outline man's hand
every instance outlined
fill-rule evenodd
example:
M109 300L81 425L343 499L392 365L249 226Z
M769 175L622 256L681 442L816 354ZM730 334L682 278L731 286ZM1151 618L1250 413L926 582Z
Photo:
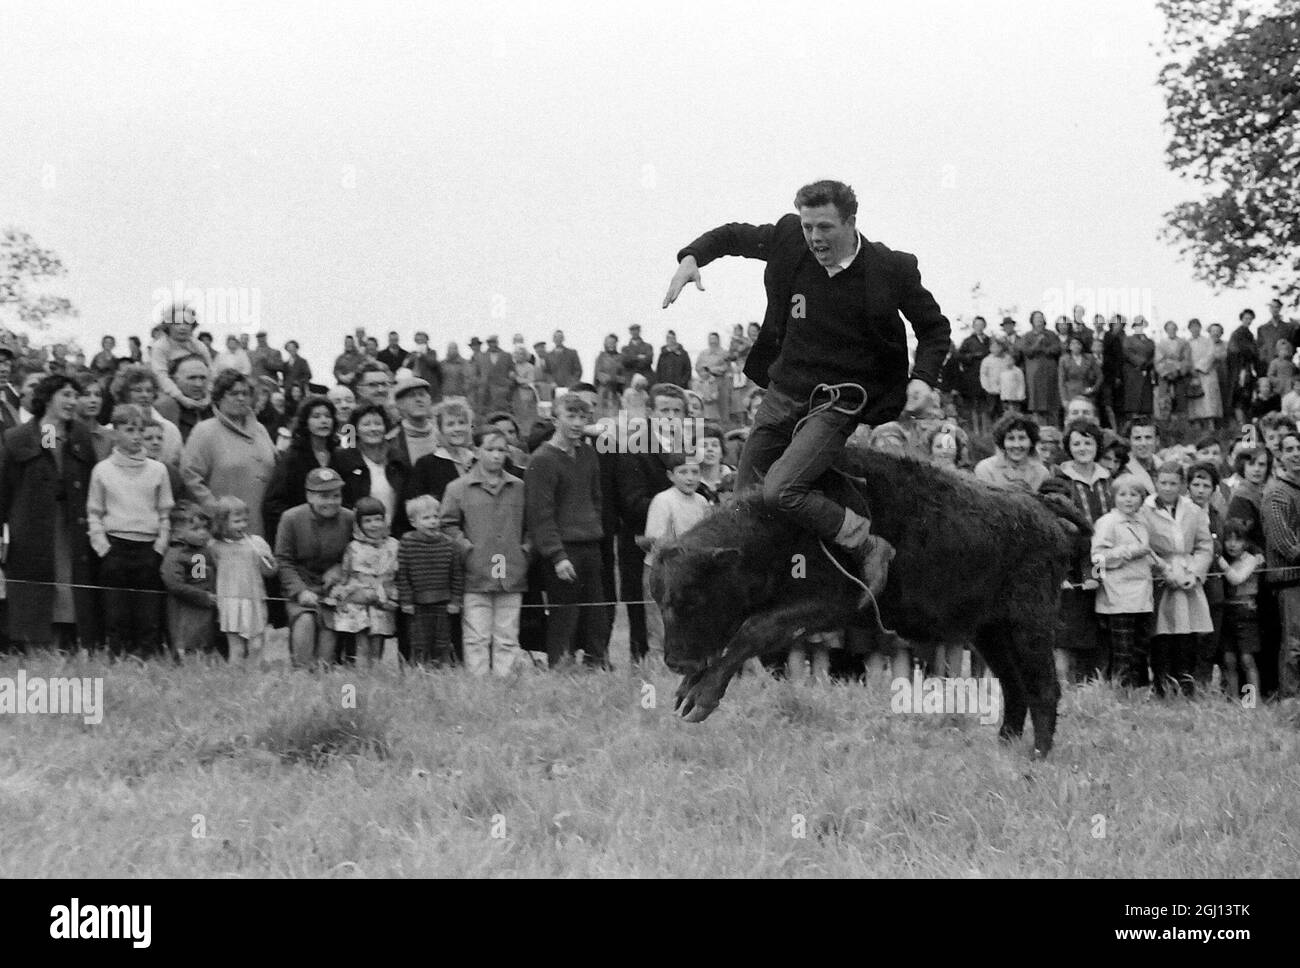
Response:
M682 290L688 282L694 282L700 291L704 291L695 257L687 255L680 263L671 281L662 306L665 309L675 301Z
M555 564L555 572L558 578L567 582L572 582L576 580L576 571L570 560L566 558L560 561Z
M907 399L904 410L909 413L920 413L926 410L939 406L939 394L930 385L919 379L912 379L907 385Z

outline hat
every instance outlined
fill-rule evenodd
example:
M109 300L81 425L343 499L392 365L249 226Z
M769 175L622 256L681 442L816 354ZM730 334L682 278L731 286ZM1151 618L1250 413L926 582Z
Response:
M477 346L481 345L483 341L479 337L475 336L468 341L468 345L473 346Z
M642 329L641 328L640 324L634 324L629 325L628 330L638 332Z
M342 488L344 483L338 472L331 468L314 468L307 474L305 485L305 489L310 492L323 492Z
M492 334L487 337L487 343L499 343L499 338L496 334Z
M421 378L413 376L409 376L398 381L394 390L393 399L397 400L404 394L414 390L421 389L430 390L430 384L425 380Z
M1013 327L1016 325L1015 320L1011 317L1008 316L1003 318L1000 324L1001 326L1005 327L1009 325Z

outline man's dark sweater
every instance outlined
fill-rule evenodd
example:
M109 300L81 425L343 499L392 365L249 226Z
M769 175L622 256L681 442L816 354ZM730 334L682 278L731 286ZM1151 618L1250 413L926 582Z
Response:
M909 374L906 336L900 312L909 320L917 337L916 360L909 376L938 387L942 365L950 349L950 326L931 293L923 285L915 256L862 238L860 250L849 267L831 278L812 256L803 237L799 215L790 214L768 226L731 223L709 231L678 253L678 261L690 254L701 268L720 257L730 255L765 260L764 282L768 304L760 334L745 362L745 373L760 386L776 385L791 396L805 399L817 383L856 382L866 389L868 402L858 419L873 426L897 418L905 403Z
M1266 579L1269 585L1275 587L1293 587L1300 584L1300 483L1291 480L1283 471L1267 482L1264 488L1261 506L1261 516L1265 535Z
M548 441L534 452L525 475L525 495L527 527L540 554L554 565L567 558L565 543L597 542L603 537L601 489L597 456L593 448L585 444L576 446L572 457Z

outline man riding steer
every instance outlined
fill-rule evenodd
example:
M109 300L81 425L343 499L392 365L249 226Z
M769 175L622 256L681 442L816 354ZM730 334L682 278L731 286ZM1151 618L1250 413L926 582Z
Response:
M742 454L737 479L737 491L762 480L764 500L820 539L833 541L852 552L868 588L877 596L883 591L893 550L887 541L870 533L870 520L814 489L815 482L832 466L858 422L876 425L896 419L903 409L921 409L933 403L950 341L950 325L930 292L922 284L915 256L866 240L856 228L857 199L850 187L838 181L818 181L800 188L793 202L799 214L788 214L773 225L728 224L707 232L678 253L679 264L662 305L670 305L689 281L703 291L699 268L724 255L764 260L768 304L761 331L745 365L745 375L767 390ZM919 342L909 380L907 343L899 311L908 319Z

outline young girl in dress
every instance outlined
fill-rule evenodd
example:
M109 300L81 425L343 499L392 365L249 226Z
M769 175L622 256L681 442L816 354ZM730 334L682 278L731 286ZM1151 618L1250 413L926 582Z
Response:
M263 538L247 533L249 518L247 505L236 496L224 496L217 499L214 507L211 551L216 567L216 587L219 627L226 636L229 649L229 663L239 663L260 653L267 622L267 611L264 579L275 573L276 564L271 550Z
M330 592L330 598L337 603L334 618L334 631L356 633L357 661L371 665L382 656L384 639L396 634L395 612L399 603L396 586L399 541L390 536L383 504L374 498L364 497L357 500L354 509L355 519L354 538L345 551L342 563L342 581Z

